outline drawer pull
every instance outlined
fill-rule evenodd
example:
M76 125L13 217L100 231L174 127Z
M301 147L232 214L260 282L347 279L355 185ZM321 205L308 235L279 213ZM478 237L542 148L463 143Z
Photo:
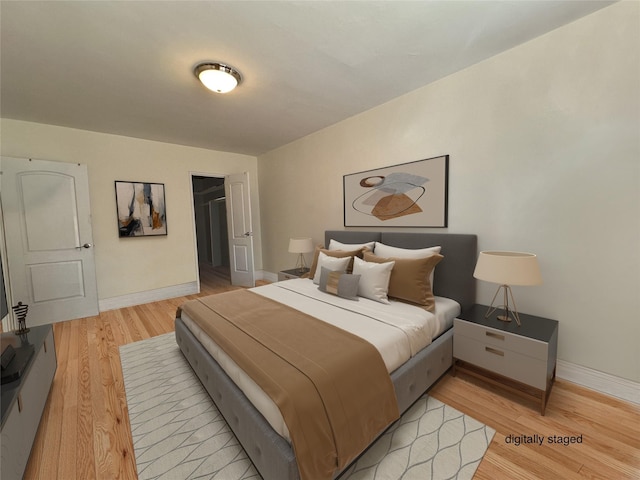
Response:
M23 408L22 400L20 392L17 397L18 411L18 412L22 412Z
M496 355L504 357L504 352L501 351L490 347L486 347L485 345L485 351Z
M494 338L500 340L505 340L505 336L503 335L498 334L491 332L487 331L485 332L486 336Z
M44 352L47 353L47 341L45 340L43 344L44 348Z

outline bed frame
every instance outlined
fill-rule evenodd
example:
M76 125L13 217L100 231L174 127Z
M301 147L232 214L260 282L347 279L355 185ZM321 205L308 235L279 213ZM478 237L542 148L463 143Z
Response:
M183 353L264 480L296 480L300 479L295 456L289 443L278 435L178 317L175 323L176 340ZM434 278L434 295L455 299L465 309L475 304L475 283L473 272L477 256L477 236L467 234L417 233L372 232L365 231L325 231L325 246L331 238L343 243L361 243L376 241L403 248L421 248L438 245L442 246L443 259L436 268ZM396 393L400 411L404 412L452 366L452 329L449 329L391 374ZM336 472L335 479L343 472Z

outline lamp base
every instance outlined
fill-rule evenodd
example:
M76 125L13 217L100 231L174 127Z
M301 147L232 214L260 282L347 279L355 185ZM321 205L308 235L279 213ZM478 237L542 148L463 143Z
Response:
M511 289L508 285L501 285L496 292L493 298L490 306L485 316L486 319L495 311L500 308L504 310L504 315L497 315L497 319L504 322L511 322L511 315L515 320L517 325L521 327L521 323ZM504 304L500 306L493 306L496 298L501 290L503 290L504 296ZM512 310L509 306L509 298L510 296L514 308Z
M301 253L300 252L295 268L299 273L300 274L302 274L309 270L306 265L305 256Z

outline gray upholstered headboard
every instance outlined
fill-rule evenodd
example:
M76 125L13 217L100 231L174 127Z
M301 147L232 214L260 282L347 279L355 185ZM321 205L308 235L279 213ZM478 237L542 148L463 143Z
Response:
M436 267L434 277L434 295L451 298L459 302L464 310L475 304L476 284L473 274L477 257L477 236L472 234L422 233L348 231L329 230L325 232L325 245L328 246L331 239L344 243L363 243L371 241L377 241L389 245L404 248L422 248L439 245L442 247L441 254L445 257Z

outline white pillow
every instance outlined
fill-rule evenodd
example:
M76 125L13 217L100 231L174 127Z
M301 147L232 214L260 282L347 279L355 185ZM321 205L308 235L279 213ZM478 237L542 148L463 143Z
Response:
M318 261L316 271L313 280L313 284L319 284L322 267L324 267L331 271L338 271L345 272L351 260L351 256L336 258L338 257L331 257L327 255L322 252L319 252Z
M365 247L372 251L373 251L375 243L374 241L360 244L345 244L332 239L330 239L328 250L345 250L349 251L354 250Z
M383 257L410 258L409 259L425 258L434 254L439 254L441 250L441 246L437 246L419 249L408 249L386 245L376 241L374 251L375 255Z
M386 304L390 303L387 296L390 277L395 261L380 263L366 262L357 257L354 257L353 275L360 275L360 281L358 285L358 295L373 300Z

